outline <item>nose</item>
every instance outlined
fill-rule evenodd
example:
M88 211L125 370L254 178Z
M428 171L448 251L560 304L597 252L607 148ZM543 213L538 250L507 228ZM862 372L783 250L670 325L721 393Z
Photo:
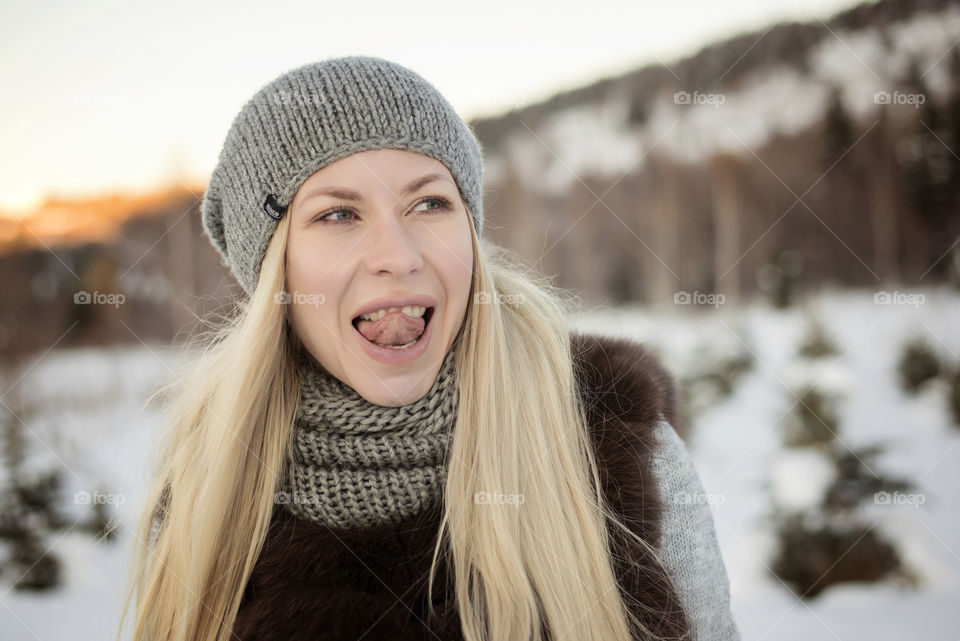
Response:
M390 273L399 276L420 270L423 265L423 259L418 240L401 217L396 216L392 211L379 217L377 223L370 228L364 249L367 268L373 274Z

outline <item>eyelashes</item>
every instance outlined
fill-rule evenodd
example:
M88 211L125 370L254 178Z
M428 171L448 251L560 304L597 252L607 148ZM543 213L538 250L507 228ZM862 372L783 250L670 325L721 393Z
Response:
M354 209L350 207L339 206L317 215L310 223L317 222L329 225L343 225L352 223L354 219L348 219L336 220L329 218L335 214L348 214L355 218L356 214ZM453 209L453 203L447 198L442 196L431 196L420 200L413 207L418 207L424 203L431 202L436 205L433 209L427 210L427 213L445 213Z

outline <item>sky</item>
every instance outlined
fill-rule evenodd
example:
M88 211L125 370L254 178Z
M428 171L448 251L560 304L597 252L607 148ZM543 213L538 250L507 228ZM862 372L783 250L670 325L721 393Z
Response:
M486 1L481 4L442 2L231 2L219 1L140 3L94 0L75 2L0 0L0 215L21 216L47 196L90 197L114 190L144 191L172 184L203 185L213 169L230 123L245 101L259 88L287 70L314 60L343 55L377 55L407 66L434 84L464 119L500 113L588 83L652 63L677 61L709 43L743 32L764 30L779 21L823 19L857 3L850 0L675 0L668 2L593 0L558 9L557 2Z

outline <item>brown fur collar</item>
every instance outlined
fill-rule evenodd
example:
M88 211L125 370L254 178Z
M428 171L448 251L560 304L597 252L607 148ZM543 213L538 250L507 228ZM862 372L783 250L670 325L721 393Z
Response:
M440 521L440 505L435 506L402 524L346 533L294 518L278 505L266 542L247 587L234 630L236 639L244 641L395 640L461 641L460 621L448 582L451 578L446 563L440 558L434 589L436 618L427 618L427 587L434 540ZM651 431L663 416L676 427L679 422L673 380L651 352L641 344L625 339L571 334L572 347L605 495L616 513L648 543L659 548L662 505L648 461L656 445ZM666 638L679 637L686 629L686 618L670 581L649 568L656 567L648 553L612 528L618 581L625 595L657 613L630 606L649 629Z

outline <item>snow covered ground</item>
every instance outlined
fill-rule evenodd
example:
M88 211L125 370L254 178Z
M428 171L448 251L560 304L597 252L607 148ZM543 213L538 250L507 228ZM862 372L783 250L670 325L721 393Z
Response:
M960 366L960 293L929 288L921 305L874 303L874 291L821 292L812 300L839 353L812 363L795 354L807 323L803 307L780 312L760 304L740 308L675 306L668 309L620 309L590 312L577 318L576 329L637 338L655 347L675 374L686 374L701 364L730 354L750 353L755 365L740 378L730 396L706 405L691 424L688 441L707 493L723 498L711 503L731 582L734 613L745 640L868 639L872 641L914 639L956 641L960 631L960 519L955 497L960 487L960 427L951 425L943 385L932 385L917 396L906 395L897 384L896 364L903 342L919 334L947 359ZM120 349L51 351L32 366L2 400L11 407L35 404L36 412L23 411L29 468L65 470L64 511L80 519L90 507L73 501L74 492L103 492L113 496L111 507L123 523L118 541L97 543L76 529L50 535L44 545L64 562L63 586L39 596L9 589L15 576L0 576L0 640L112 639L119 616L132 528L146 479L146 467L158 422L153 411L140 411L147 396L180 362L175 351L158 345ZM773 502L797 507L817 499L830 473L814 453L783 448L778 427L796 400L791 390L811 380L838 395L839 440L851 448L882 442L888 447L874 463L882 472L911 479L925 498L923 505L870 505L866 514L869 522L894 541L921 583L915 590L891 584L847 584L830 588L811 602L798 601L768 570L774 542L764 517ZM18 378L3 380L6 391Z
M692 425L688 443L707 492L723 498L712 502L718 536L730 576L734 613L745 640L868 639L874 641L916 639L956 641L960 633L960 515L956 501L960 485L960 426L951 425L944 386L935 384L913 398L898 385L896 366L902 344L920 335L946 360L960 368L960 294L942 289L921 290L923 304L874 304L874 291L823 291L810 302L840 352L811 365L796 354L807 325L803 308L780 311L761 305L687 315L626 310L585 315L577 327L607 334L635 337L655 346L676 374L702 359L744 350L756 357L753 369L744 375L730 397L702 413ZM764 517L772 504L800 506L824 485L822 467L805 451L790 451L781 444L778 426L797 400L793 392L801 382L813 382L840 395L838 439L850 449L881 442L887 446L874 465L878 472L913 480L926 500L923 505L870 505L866 519L895 542L907 563L922 581L919 589L899 589L893 585L851 584L832 587L811 602L799 601L768 570L774 542Z
M77 639L106 640L114 638L121 608L133 528L147 479L146 466L159 422L156 412L142 409L147 398L178 363L175 350L161 346L142 346L135 348L53 350L34 363L14 385L19 374L4 381L3 390L11 389L2 400L26 423L26 470L63 470L63 499L57 506L70 517L68 529L50 534L43 545L62 562L63 580L60 589L47 593L33 594L10 589L17 576L3 575L0 589L0 640L9 641ZM90 501L76 500L76 492L90 498L104 496L110 513L122 523L117 540L98 543L78 525L90 515ZM17 400L36 407L36 411L19 413Z

